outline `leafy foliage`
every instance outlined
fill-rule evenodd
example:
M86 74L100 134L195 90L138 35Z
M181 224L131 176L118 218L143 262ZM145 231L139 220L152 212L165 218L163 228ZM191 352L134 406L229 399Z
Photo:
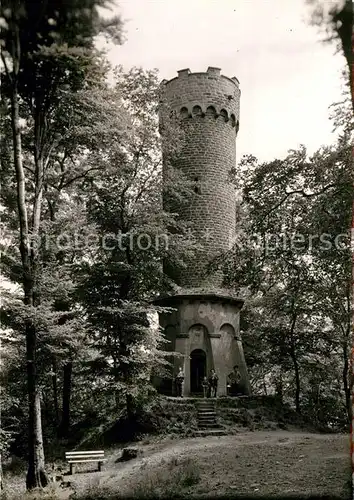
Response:
M313 411L315 397L318 412L324 400L336 399L336 408L327 419L334 425L344 425L340 415L344 404L350 418L350 389L349 358L351 323L351 269L350 232L352 193L351 125L347 122L335 146L322 148L310 158L304 147L290 152L285 159L260 164L253 156L243 157L240 167L242 174L236 181L242 194L240 231L226 264L227 285L235 287L249 299L243 320L245 349L256 384L261 392L268 386L283 396L294 399L298 411ZM346 106L336 106L334 115L338 123L343 125Z
M150 380L151 370L155 371L167 364L163 347L164 339L156 324L156 310L150 301L159 293L169 290L173 284L163 273L162 260L168 258L177 262L182 261L184 252L193 250L192 245L186 241L188 235L183 224L177 221L176 215L165 213L162 206L162 162L157 110L159 85L156 71L144 72L136 67L126 74L118 67L115 72L117 91L122 97L124 107L129 115L131 124L120 142L111 142L101 159L105 175L94 180L87 195L88 219L95 225L98 244L93 257L80 268L82 278L79 295L86 314L90 333L97 356L91 365L99 374L101 381L100 389L115 395L116 405L122 396L127 398L127 407L132 417L133 400ZM176 150L178 146L178 128L171 137L170 148Z

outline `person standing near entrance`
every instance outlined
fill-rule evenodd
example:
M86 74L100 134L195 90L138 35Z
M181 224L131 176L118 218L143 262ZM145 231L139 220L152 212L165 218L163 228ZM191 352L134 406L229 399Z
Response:
M218 376L217 375L214 369L212 369L210 373L209 379L210 391L210 396L212 397L216 397L217 395Z
M182 397L182 390L184 379L184 373L181 367L179 367L179 371L176 377L176 387L177 397Z
M242 392L240 387L241 375L238 364L233 367L233 372L230 373L228 377L229 385L230 383L230 388L229 395L234 396L238 395Z
M208 380L206 376L205 375L202 381L203 395L204 399L205 398L209 396L209 384Z

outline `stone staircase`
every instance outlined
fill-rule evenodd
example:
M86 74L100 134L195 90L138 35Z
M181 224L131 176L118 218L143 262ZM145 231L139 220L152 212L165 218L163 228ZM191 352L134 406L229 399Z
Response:
M197 411L198 425L199 429L197 432L198 435L223 435L227 434L224 429L217 421L215 408L215 404L213 400L209 398L204 398L198 401L197 407Z

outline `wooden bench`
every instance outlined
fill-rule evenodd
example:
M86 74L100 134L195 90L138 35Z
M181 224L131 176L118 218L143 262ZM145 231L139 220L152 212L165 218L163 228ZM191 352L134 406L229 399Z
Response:
M101 470L102 463L106 461L104 457L104 451L101 450L97 451L83 451L65 452L65 458L70 465L70 474L74 474L74 464L79 463L98 462L98 471L102 471Z

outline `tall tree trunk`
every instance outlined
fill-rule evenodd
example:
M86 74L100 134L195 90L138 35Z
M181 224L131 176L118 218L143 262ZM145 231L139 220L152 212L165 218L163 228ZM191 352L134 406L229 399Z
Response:
M20 251L22 260L24 299L25 304L30 307L35 305L33 301L34 289L34 282L33 269L31 263L31 244L29 236L25 189L25 178L22 160L22 151L19 109L19 101L17 83L17 75L19 74L20 54L19 27L16 22L15 23L12 57L13 69L11 82L12 86L11 99L11 121L13 137L14 159L14 165L16 173L17 187L17 200L20 229ZM28 426L29 447L28 462L28 469L26 483L28 489L47 486L49 480L45 471L44 456L41 422L40 402L36 376L36 332L34 326L29 320L26 324L26 347L29 415Z
M62 414L62 418L60 428L60 435L63 437L67 437L69 433L70 425L70 400L71 396L72 376L72 362L69 362L64 365L63 372L63 395Z
M2 464L2 455L0 452L0 491L3 490L3 481Z
M55 414L55 422L56 428L58 431L59 421L59 410L58 397L57 376L57 366L55 357L53 357L52 366L52 379L53 395L53 399Z
M293 363L295 378L295 400L296 412L300 414L301 413L300 400L301 387L300 378L299 366L297 357L296 352L296 347L295 343L294 334L295 326L297 318L297 314L294 310L292 314L293 314L290 328L290 356ZM294 308L294 303L293 306Z
M127 393L126 397L126 401L127 415L129 423L132 425L134 424L136 416L134 399L132 395L129 393Z
M348 410L348 414L350 425L350 434L352 437L351 441L352 447L352 458L354 451L353 437L354 429L354 411L353 407L354 395L354 346L353 342L354 338L354 199L352 203L351 238L351 262L352 268L350 289L348 295L348 310L352 313L349 315L348 328L348 343L350 359L348 370L348 376L346 379L345 383L349 385L346 394L346 402ZM354 78L352 75L352 95L353 111L354 109ZM348 363L348 350L345 363ZM354 32L352 38L354 43ZM354 53L354 47L352 49ZM352 66L354 63L352 60Z
M353 111L354 111L354 31L353 27L354 13L353 0L345 0L341 9L337 11L333 17L333 19L338 36L341 42L343 53L345 57L349 71L349 82L351 94Z
M28 388L29 410L29 443L28 466L26 481L26 485L27 489L39 488L47 486L48 482L48 478L45 469L44 450L43 443L41 419L41 413L40 396L36 376L36 368L35 364L36 360L36 332L33 325L29 324L27 326L27 370Z
M283 403L283 386L282 373L280 373L280 374L276 376L275 385L276 386L275 389L276 395L281 403Z
M348 418L349 423L351 423L353 415L352 414L351 392L350 381L350 368L348 348L347 343L343 343L343 369L342 373L343 387L345 395L346 406ZM350 338L348 335L348 340Z
M114 402L116 411L118 411L119 407L119 392L117 388L117 385L119 381L119 376L117 358L114 354L113 356L113 363L114 377L116 384L114 390ZM114 339L115 348L116 350L116 343L117 345L116 339ZM110 343L110 338L109 341Z
M296 411L297 413L301 413L300 401L300 397L301 387L300 380L299 367L295 351L294 349L291 349L290 357L291 357L293 363L295 378L295 403Z

